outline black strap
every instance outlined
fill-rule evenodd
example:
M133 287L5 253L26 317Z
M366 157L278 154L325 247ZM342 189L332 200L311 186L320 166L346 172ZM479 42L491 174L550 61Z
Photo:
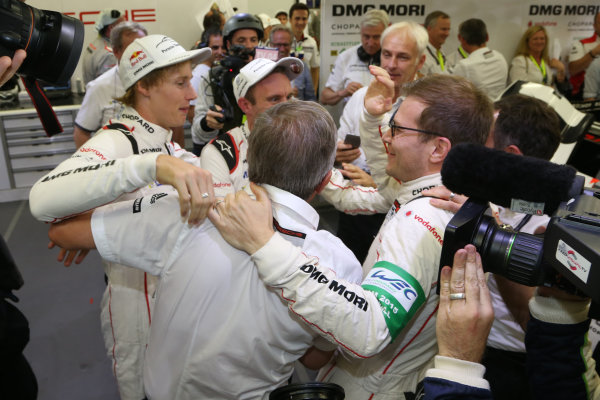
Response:
M514 229L515 231L519 232L530 220L532 216L531 214L528 214L524 216L524 217Z
M232 136L228 133L218 135L218 136L209 143L215 147L219 151L226 162L229 169L230 173L233 173L237 167L238 163L238 151Z
M133 154L139 154L139 148L136 140L131 132L126 125L119 123L111 123L113 124L106 125L103 129L117 130L118 131L124 134L126 138L130 141L132 148Z
M37 80L32 77L22 77L22 80L27 91L32 101L46 133L50 137L56 134L63 132L63 129L49 101L40 87Z

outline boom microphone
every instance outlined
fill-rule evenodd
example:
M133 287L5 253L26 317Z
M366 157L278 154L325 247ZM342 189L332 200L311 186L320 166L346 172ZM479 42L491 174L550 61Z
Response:
M536 158L525 156L516 155L474 144L460 144L453 146L445 160L441 170L442 180L445 186L452 191L470 197L491 202L507 208L516 208L519 200L531 203L544 203L535 205L522 206L517 211L526 212L529 206L536 210L528 213L540 214L542 209L544 214L551 214L558 209L560 203L569 200L582 192L584 181L582 176L576 176L576 170L570 166L560 165Z

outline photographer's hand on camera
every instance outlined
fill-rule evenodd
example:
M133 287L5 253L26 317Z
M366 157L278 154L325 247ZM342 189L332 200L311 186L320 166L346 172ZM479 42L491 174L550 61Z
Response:
M221 112L214 111L210 108L207 112L205 119L207 127L213 130L219 130L223 128L225 122L218 122L220 121L224 121L224 114ZM216 105L214 106L218 111L222 111L222 107Z
M360 186L377 188L377 186L373 179L370 175L360 168L352 164L346 163L342 163L342 169L339 170L344 177L351 180L355 184Z
M19 69L26 57L26 53L23 49L18 49L15 53L12 59L7 56L0 57L0 86L4 85L17 71Z
M446 266L442 270L440 278L440 301L436 325L436 332L439 350L439 355L478 363L483 355L494 316L491 300L480 257L473 245L468 245L464 248L456 252L452 269Z

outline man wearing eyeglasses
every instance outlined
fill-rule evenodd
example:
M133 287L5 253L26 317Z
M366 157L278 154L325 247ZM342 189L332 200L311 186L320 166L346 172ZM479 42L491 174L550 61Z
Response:
M324 336L341 345L345 351L321 371L320 379L343 386L348 399L404 399L408 393L415 393L426 369L432 366L437 351L435 321L439 298L436 291L439 264L445 228L453 213L433 207L421 193L424 189L441 185L440 167L452 146L462 142L484 143L493 122L493 107L487 96L464 78L445 75L430 75L403 88L404 99L392 116L389 127L385 127L385 115L391 108L395 91L393 78L383 68L370 66L375 77L366 94L360 122L361 135L381 132L387 149L385 171L392 178L401 182L392 205L363 265L363 285L354 285L339 278L317 259L288 244L265 221L253 220L264 214L261 210L270 206L261 193L257 194L258 202L241 202L243 196L237 195L235 201L245 216L237 215L231 200L217 207L219 218L213 221L227 240L251 254L265 285L282 289L281 295L292 311L320 330ZM241 227L236 221L245 221Z
M289 27L280 24L273 27L270 33L269 40L269 46L274 47L278 49L278 61L283 58L290 56L293 33ZM300 100L311 101L316 101L316 96L314 90L312 79L310 75L310 67L303 61L304 68L301 74L291 82L292 86L292 92L294 97Z

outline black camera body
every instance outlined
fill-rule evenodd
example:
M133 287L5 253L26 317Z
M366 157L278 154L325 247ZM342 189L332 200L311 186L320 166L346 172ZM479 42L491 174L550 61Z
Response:
M487 211L487 200L470 199L465 203L448 224L445 232L440 264L440 271L443 266L452 264L455 252L467 244L474 244L481 256L484 270L498 274L512 281L529 286L554 286L571 293L589 297L596 303L600 302L600 193L592 190L580 194L570 201L561 204L550 220L544 235L534 235L518 232L510 227L499 226Z
M233 81L240 71L255 54L255 49L248 49L241 45L233 45L229 50L229 54L217 65L211 68L210 73L210 84L214 99L214 103L222 107L221 113L224 115L223 120L224 126L220 131L224 133L240 125L243 117L243 113L235 101L235 96L233 90Z
M18 0L0 0L0 56L8 56L12 58L16 50L23 49L27 52L27 57L17 73L21 75L43 80L50 83L62 84L68 82L76 67L83 47L84 33L83 22L55 11L42 10L29 6Z

